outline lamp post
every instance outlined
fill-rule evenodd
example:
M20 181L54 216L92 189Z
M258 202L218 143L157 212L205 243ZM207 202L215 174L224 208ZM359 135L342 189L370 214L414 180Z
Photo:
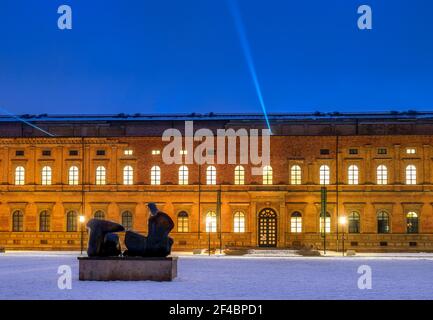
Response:
M81 236L80 240L81 246L81 256L83 253L83 244L84 228L85 217L84 215L80 215L79 218L80 228Z
M345 216L341 216L339 219L339 223L342 227L342 255L344 256L345 249L344 248L345 232L345 226L347 223L347 218Z

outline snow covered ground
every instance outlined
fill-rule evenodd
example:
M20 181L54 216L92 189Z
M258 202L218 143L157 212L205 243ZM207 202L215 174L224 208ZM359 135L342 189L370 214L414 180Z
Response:
M178 262L178 277L172 282L78 282L78 268L77 253L65 252L8 252L0 255L0 299L433 299L433 254L377 254L343 258L335 256L321 257L261 257L203 256L181 255ZM59 290L57 283L59 277L57 273L59 265L69 265L72 269L73 278L71 290ZM359 290L357 285L360 275L357 271L360 265L369 265L372 271L372 289Z

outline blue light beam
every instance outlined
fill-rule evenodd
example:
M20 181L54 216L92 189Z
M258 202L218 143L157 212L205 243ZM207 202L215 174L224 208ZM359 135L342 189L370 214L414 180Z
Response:
M28 125L52 137L56 136L54 134L50 133L39 127L15 115L14 115L5 109L0 107L0 111L1 111L6 114Z
M249 43L247 38L245 29L237 2L237 0L226 0L231 14L234 20L235 25L240 41L241 46L253 81L256 91L258 99L262 108L267 126L272 135L272 132L263 97L260 85L258 79L255 67L253 58L251 52Z

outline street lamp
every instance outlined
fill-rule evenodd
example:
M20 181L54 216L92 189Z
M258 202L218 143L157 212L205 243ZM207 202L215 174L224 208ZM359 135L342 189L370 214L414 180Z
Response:
M345 232L345 226L347 223L347 218L345 216L341 216L339 219L339 223L342 227L342 254L344 257L344 248Z
M81 236L80 240L81 244L81 256L83 253L83 244L84 228L85 217L84 215L80 215L79 218L80 228Z

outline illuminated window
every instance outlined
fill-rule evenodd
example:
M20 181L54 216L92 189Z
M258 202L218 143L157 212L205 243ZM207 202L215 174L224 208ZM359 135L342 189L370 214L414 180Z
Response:
M96 185L105 185L106 183L106 170L104 166L98 166L96 169Z
M161 181L161 171L159 166L153 166L151 169L151 185L160 185Z
M188 179L189 171L187 166L181 166L179 169L179 185L188 185Z
M213 211L209 211L206 216L206 232L211 233L215 233L217 230L217 222L216 213Z
M157 149L153 150L152 151L152 155L159 155L160 154L160 150L155 150Z
M406 154L416 154L416 149L414 148L406 148Z
M244 233L245 231L245 216L243 212L239 211L234 213L234 232L237 233Z
M45 210L41 212L39 216L39 231L42 232L49 232L50 230L50 214L48 213L49 212Z
M302 174L301 167L298 165L293 165L291 168L291 184L293 185L297 185L301 184L302 180Z
M47 166L44 166L42 169L42 177L41 184L44 185L51 185L52 183L52 172L51 167Z
M348 184L353 185L357 185L359 182L359 171L358 166L354 165L350 165L348 169Z
M133 226L133 216L131 212L129 211L126 211L122 212L122 225L124 226L125 230L132 230Z
M406 184L411 185L417 184L416 183L416 167L413 165L408 165L406 168Z
M25 171L24 167L20 166L17 166L15 170L15 185L24 185L25 181Z
M245 181L245 172L244 167L239 165L240 166L236 166L235 169L234 173L235 175L234 180L234 184L237 185L244 185Z
M125 149L124 151L124 155L129 156L133 155L133 150L131 149Z
M187 155L187 150L180 150L180 155Z
M413 212L409 212L406 217L407 229L407 233L418 233L418 228L419 222L417 213Z
M330 182L330 171L329 166L325 165L321 165L323 166L320 166L320 184L324 185L328 185Z
M103 220L105 219L105 213L101 210L97 210L94 214L94 219Z
M187 212L183 211L181 211L178 215L177 220L178 232L189 232L189 218Z
M321 212L320 217L320 223L319 221L320 227L320 233L323 234L325 229L326 234L331 232L331 217L329 213L327 211L325 216L325 218Z
M216 168L213 166L208 166L206 170L206 183L209 185L216 185Z
M270 166L265 166L263 169L263 184L266 185L271 185L273 182L273 174L272 167Z
M67 232L76 232L77 230L77 218L78 220L77 213L74 211L69 211L67 214Z
M291 233L301 233L302 231L302 216L300 212L293 212L291 215L291 223L290 227L291 229Z
M350 213L348 217L348 232L351 233L359 233L360 231L360 216L358 212L354 211Z
M389 214L385 211L380 211L377 216L377 231L379 234L388 233L389 233Z
M126 185L132 185L133 183L133 167L129 165L128 165L123 168L123 184Z
M12 231L15 232L23 232L23 220L24 216L22 212L23 211L17 210L13 212L12 217Z
M382 185L386 185L388 182L388 174L387 167L384 165L379 165L377 168L377 184Z
M69 168L68 179L69 185L78 185L79 181L79 170L77 166L72 166Z

